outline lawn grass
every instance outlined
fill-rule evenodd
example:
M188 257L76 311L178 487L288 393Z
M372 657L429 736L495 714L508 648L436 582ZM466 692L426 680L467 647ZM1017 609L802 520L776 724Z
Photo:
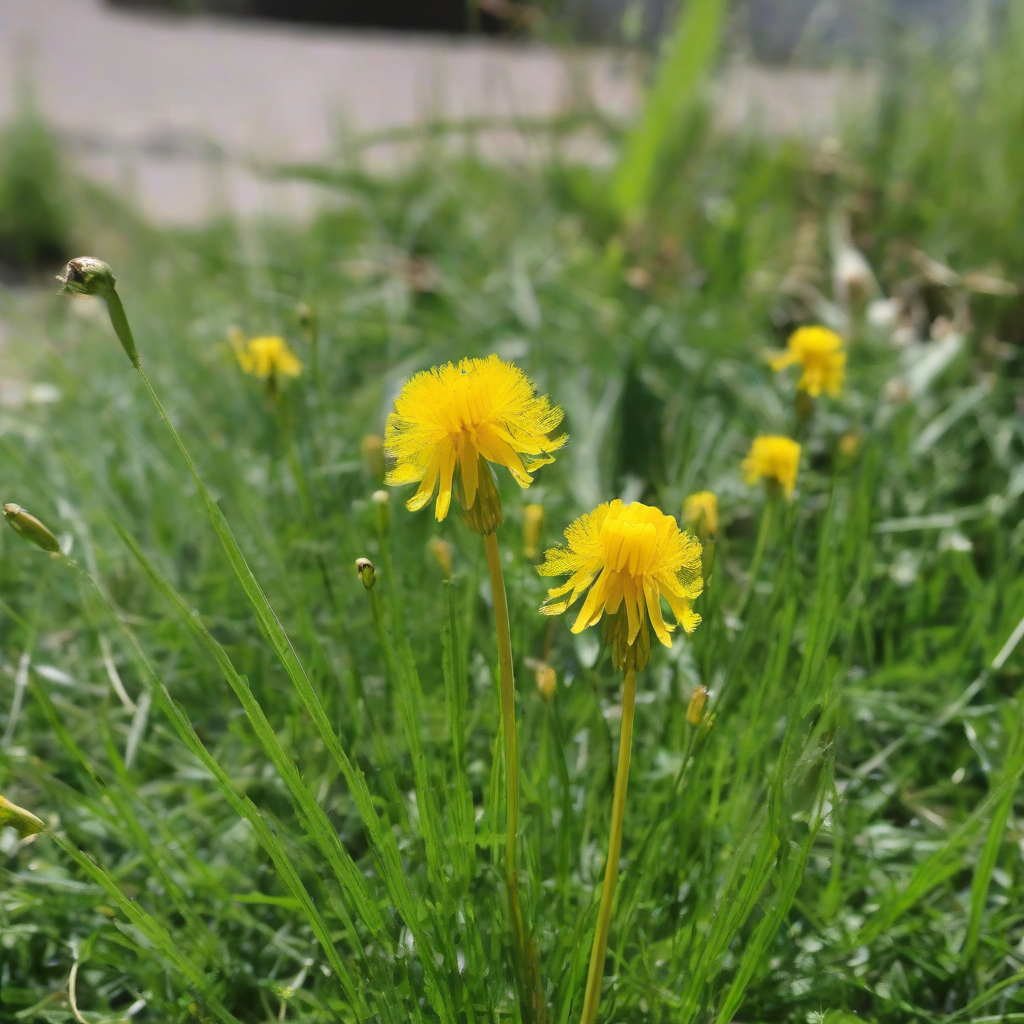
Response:
M79 194L78 236L113 265L144 364L215 503L212 512L95 301L58 298L49 285L0 292L4 373L31 383L0 410L0 498L26 506L63 538L79 570L0 531L0 793L43 818L59 840L0 831L0 1021L67 1021L70 972L85 1021L515 1021L523 1019L504 891L504 794L492 601L481 543L462 523L372 501L382 481L362 438L380 432L399 386L416 369L494 350L522 367L565 411L570 444L525 493L501 478L521 764L521 888L553 1023L578 1018L604 863L617 750L620 681L594 628L578 636L537 612L547 588L522 550L525 502L544 503L546 546L595 503L625 494L678 514L685 494L705 487L719 494L721 527L697 632L655 652L640 680L622 866L600 1012L605 1021L959 1021L1024 1019L1024 882L1016 797L1024 756L1016 627L1024 617L1021 561L1023 301L998 282L1024 280L1022 15L1016 4L1002 48L914 66L894 80L877 127L818 148L718 139L697 114L645 180L646 216L624 225L606 174L562 164L504 170L435 151L386 181L341 166L283 170L330 183L340 202L305 229L220 223L199 232L154 232L102 196ZM843 395L816 402L791 503L745 483L739 466L754 435L797 431L793 375L772 375L763 356L800 323L847 316L850 362ZM829 234L846 219L887 295L901 295L912 319L899 337L834 292ZM285 335L306 366L277 404L240 371L226 339L232 327ZM353 565L362 555L375 561L383 635ZM559 681L551 701L533 683L536 662L551 664ZM699 684L711 692L703 721L687 722L687 703ZM767 507L767 544L756 580L748 574ZM439 536L454 550L450 582L430 545ZM303 301L316 314L316 347L294 311Z

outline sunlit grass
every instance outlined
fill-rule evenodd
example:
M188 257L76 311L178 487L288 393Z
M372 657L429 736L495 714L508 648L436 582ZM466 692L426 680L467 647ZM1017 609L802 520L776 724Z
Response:
M194 464L194 475L112 332L104 305L36 290L2 293L4 375L19 375L0 412L3 493L46 523L75 565L0 532L0 629L2 638L0 791L60 839L0 830L0 1019L70 1020L69 976L84 1020L517 1021L523 1012L505 873L505 788L493 594L480 540L458 520L400 508L415 489L383 495L380 438L400 387L419 369L493 352L518 365L563 410L570 443L525 492L499 477L520 770L519 885L551 1022L579 1020L605 865L620 728L622 678L599 634L538 614L547 588L534 563L575 517L616 496L642 500L678 517L693 492L713 491L717 523L686 514L706 542L700 628L654 649L637 685L629 795L600 1009L604 1021L696 1021L967 1020L1019 1012L1024 925L1014 800L1024 757L1020 712L1022 434L1020 428L1019 180L1009 175L1021 105L1011 88L999 106L983 75L941 118L960 118L958 135L912 106L894 107L888 123L915 131L811 152L728 145L708 134L657 189L646 228L618 229L588 174L567 168L509 173L467 162L418 166L388 183L339 175L343 206L302 231L222 225L191 236L151 233L96 204L79 212L96 254L112 261L143 368ZM806 398L795 372L774 373L769 363L796 325L826 321L844 336L848 356L840 394ZM791 496L745 479L743 461L757 435L799 437L802 452ZM273 387L243 372L229 339L283 337L302 371ZM869 285L830 279L840 257L828 234L840 210L892 306L869 306ZM991 138L973 136L990 194L971 194L957 155L979 109ZM377 578L369 595L354 566L370 558Z

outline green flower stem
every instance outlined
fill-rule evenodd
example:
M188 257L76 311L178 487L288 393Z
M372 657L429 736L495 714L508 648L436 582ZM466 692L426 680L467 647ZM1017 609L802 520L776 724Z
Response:
M612 910L619 869L630 760L636 688L636 671L631 659L627 664L623 692L622 715L618 761L613 802L609 847L598 917L588 974L581 1024L592 1024L597 1018Z
M492 531L483 535L491 583L499 657L499 670L506 787L506 832L505 859L509 907L516 953L523 979L525 990L524 1016L526 1020L543 1021L547 1016L540 980L535 948L526 938L518 890L517 859L518 812L519 798L517 739L516 733L514 672L507 600L500 554L496 534Z
M748 580L738 613L740 617L745 612L758 578L772 527L773 513L773 507L777 498L769 491L762 515L757 537Z

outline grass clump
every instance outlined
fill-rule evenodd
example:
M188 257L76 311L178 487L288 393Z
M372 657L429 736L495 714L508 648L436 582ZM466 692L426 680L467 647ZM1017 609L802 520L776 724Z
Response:
M616 496L679 515L701 535L699 627L668 647L655 643L636 681L629 791L598 1019L639 1021L1012 1020L1020 1010L1024 929L1015 808L1024 759L1019 692L1022 675L1020 305L1015 226L935 207L927 160L904 161L902 203L891 193L898 141L885 135L814 150L723 142L702 133L689 156L645 178L646 218L625 224L576 169L500 170L468 160L418 165L387 182L329 166L314 171L346 200L305 229L215 227L191 235L105 227L95 252L116 259L120 349L103 305L34 291L0 298L24 386L4 410L2 497L31 511L62 549L52 556L0 533L2 796L46 825L47 836L0 829L0 1013L14 1020L481 1021L580 1018L605 868L623 712L615 638L537 614L547 590L534 565L572 520ZM417 370L492 353L517 364L563 410L570 441L525 493L497 477L519 764L518 870L509 872L498 593L480 542L456 518L403 513L383 486L385 419ZM948 113L966 132L982 99L993 127L975 143L996 161L1016 115L980 78ZM523 927L535 949L542 1001L526 992L509 887L518 884ZM842 374L830 335L777 356L796 326L814 323L841 337ZM754 463L753 439L783 437L799 458ZM829 364L818 396L806 388L815 351ZM242 372L258 338L268 373ZM936 161L955 141L934 132ZM924 117L894 105L886 117Z

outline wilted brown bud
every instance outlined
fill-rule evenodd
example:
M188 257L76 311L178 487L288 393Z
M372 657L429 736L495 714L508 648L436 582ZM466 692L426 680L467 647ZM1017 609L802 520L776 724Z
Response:
M535 679L538 690L546 701L550 701L553 697L556 691L557 683L557 677L555 671L551 666L541 663L535 668Z
M364 465L368 474L374 479L383 480L386 470L383 438L375 434L366 434L362 439L360 447Z
M91 257L82 257L71 260L67 265L63 275L58 275L57 280L63 285L64 294L71 294L104 297L115 288L116 280L109 265L102 261Z
M544 523L544 506L538 503L531 503L524 508L524 556L531 561L537 559L539 555Z
M703 684L699 684L696 688L691 696L688 706L686 715L688 723L694 727L699 726L703 718L707 697L707 689Z
M452 545L442 538L435 535L430 538L427 544L428 550L435 559L446 577L450 577L452 572L454 551Z
M11 527L22 537L47 552L56 553L61 550L58 540L50 530L38 519L16 504L8 503L3 506L3 515Z
M376 574L374 565L368 558L358 558L355 563L358 576L366 589L371 591L374 587L376 582Z
M0 827L13 827L22 838L44 832L46 827L43 821L30 812L14 804L0 794Z

